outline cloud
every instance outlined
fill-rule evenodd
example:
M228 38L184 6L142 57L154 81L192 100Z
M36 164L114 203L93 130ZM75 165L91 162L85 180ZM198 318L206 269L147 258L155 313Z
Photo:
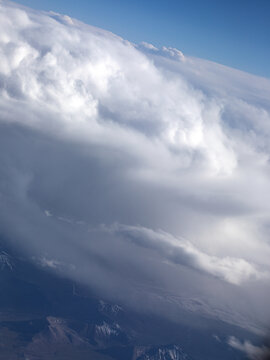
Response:
M254 345L248 341L240 342L237 338L233 337L229 337L228 344L234 348L243 352L247 355L249 359L254 360L258 360L267 359L270 355L270 349L265 346L260 347Z
M253 265L242 259L238 258L232 258L228 257L224 258L220 258L206 254L198 249L188 241L184 239L176 238L169 234L163 231L155 231L143 227L135 226L128 226L120 224L115 224L107 230L116 233L133 242L139 246L152 249L159 253L163 261L168 261L177 264L181 264L192 268L198 271L202 271L222 279L236 285L251 279L256 280L265 279L269 279L269 273L259 272Z
M270 183L269 179L270 81L203 60L185 56L178 50L165 47L158 49L148 44L137 46L109 32L86 25L61 14L32 11L8 1L0 1L0 224L2 236L20 249L54 270L81 281L94 289L138 308L156 308L159 313L161 304L169 301L173 311L182 306L194 309L195 302L202 313L246 327L264 328L270 315L266 294L270 293L268 277L269 267Z
M171 47L168 47L164 46L160 49L149 43L145 42L141 42L137 47L143 51L149 52L151 54L156 54L178 61L185 61L185 57L183 53L179 50L175 48Z

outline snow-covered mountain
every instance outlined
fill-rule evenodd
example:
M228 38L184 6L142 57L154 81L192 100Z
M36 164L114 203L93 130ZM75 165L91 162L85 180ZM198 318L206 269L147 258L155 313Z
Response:
M188 360L192 358L187 356L189 355L184 353L180 347L176 345L169 345L167 346L153 347L149 349L139 350L137 360Z
M4 270L4 269L12 271L14 268L14 264L12 260L12 258L8 253L4 251L0 251L0 270Z

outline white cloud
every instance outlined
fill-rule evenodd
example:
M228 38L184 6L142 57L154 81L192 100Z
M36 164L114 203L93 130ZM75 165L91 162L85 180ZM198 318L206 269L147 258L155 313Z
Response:
M32 254L61 263L69 262L76 265L76 270L67 273L105 292L108 288L129 301L120 289L132 283L145 289L145 280L160 282L161 290L174 292L176 297L184 291L187 297L193 292L201 298L210 293L212 312L225 314L228 307L233 315L241 308L245 314L240 318L243 325L252 307L253 321L259 326L270 317L269 307L264 299L269 290L267 279L269 268L270 182L269 178L270 92L270 81L203 60L184 56L179 50L165 47L158 49L149 44L135 45L108 32L81 23L64 15L33 11L7 1L0 1L0 179L1 208L0 226L4 235ZM119 240L116 233L88 232L88 228L98 228L102 223L107 227L119 222L118 231L127 236L136 233L136 244ZM243 305L241 300L247 296L251 305ZM89 278L88 273L95 273L96 278ZM177 264L173 269L166 262ZM156 232L148 229L163 229Z
M266 358L270 353L270 349L265 346L260 347L258 346L253 345L251 342L247 341L242 342L238 340L238 339L234 337L230 337L228 341L228 344L234 348L243 352L247 355L249 359L254 360L260 360Z
M48 210L44 210L44 212L47 217L51 217L52 215L50 211Z
M160 49L149 43L145 42L142 42L138 45L137 46L138 48L143 50L144 51L148 51L151 55L151 53L156 54L178 61L185 61L185 57L183 53L179 50L175 48L171 47L168 47L164 46Z
M158 252L163 260L176 264L181 264L192 268L198 271L202 271L222 279L228 282L236 285L248 280L253 279L251 280L269 279L270 274L266 272L261 272L254 267L254 266L243 259L239 258L232 258L228 257L224 258L219 258L215 256L210 256L198 249L188 241L182 238L176 238L169 234L161 230L157 231L137 226L130 226L119 224L115 224L106 230L118 234L140 246L152 249Z
M159 51L157 50L159 49L152 44L145 42L141 42L141 44L139 44L147 49L155 51Z

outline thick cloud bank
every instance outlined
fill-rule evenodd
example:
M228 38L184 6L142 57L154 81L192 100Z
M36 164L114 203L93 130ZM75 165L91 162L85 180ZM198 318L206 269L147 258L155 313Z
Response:
M259 331L266 328L270 315L268 303L270 268L269 264L270 188L269 143L270 127L270 81L206 61L185 56L179 50L165 47L158 49L147 43L135 45L110 33L81 23L68 17L54 13L35 12L7 1L0 1L0 221L2 236L29 254L43 265L77 279L106 295L141 309L166 307L166 312L176 314L181 307Z

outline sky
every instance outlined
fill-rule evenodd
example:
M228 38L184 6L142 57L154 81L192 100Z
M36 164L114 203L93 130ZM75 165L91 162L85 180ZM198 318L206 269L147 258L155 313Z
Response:
M30 10L7 1L0 1L0 223L1 235L39 265L85 284L98 294L141 311L154 311L174 319L180 319L180 308L242 327L257 334L264 334L269 329L270 259L269 229L270 225L270 102L270 80L252 75L208 61L184 55L168 44L160 49L146 42L137 46L109 32L80 22L65 15ZM237 339L231 339L232 346L241 347Z
M74 17L92 25L106 29L136 43L144 41L152 43L156 46L172 46L189 55L206 59L262 76L270 77L269 65L270 61L270 48L269 44L270 32L270 2L266 0L230 0L226 1L204 0L138 0L134 1L118 0L80 0L76 1L56 0L20 0L17 2L37 9L52 10Z

